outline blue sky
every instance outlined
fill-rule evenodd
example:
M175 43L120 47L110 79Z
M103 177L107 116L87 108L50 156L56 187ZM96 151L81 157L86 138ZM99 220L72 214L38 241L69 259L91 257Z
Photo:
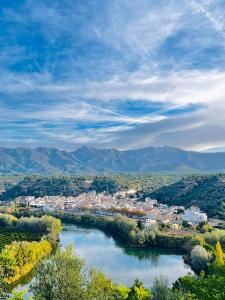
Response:
M1 0L0 9L0 145L9 147L26 146L32 147L47 146L71 150L83 145L124 149L169 145L191 150L204 151L208 149L222 149L225 145L225 2L221 0L140 0L136 1L126 0L53 0L16 0L12 1Z

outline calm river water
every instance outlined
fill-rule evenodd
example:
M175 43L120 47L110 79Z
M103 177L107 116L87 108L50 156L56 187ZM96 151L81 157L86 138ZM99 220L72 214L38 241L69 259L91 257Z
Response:
M181 276L185 275L192 270L184 262L181 253L157 248L125 248L115 242L113 238L107 236L101 231L94 229L86 229L75 226L71 226L65 226L64 229L60 235L60 242L63 248L64 247L71 243L77 253L86 260L88 267L94 267L102 271L115 282L131 285L134 281L137 278L143 282L146 287L150 287L156 276L166 276L170 284L177 280Z
M189 266L184 263L181 253L170 250L155 248L137 248L123 247L116 243L114 239L106 235L98 229L89 229L78 227L74 225L65 225L60 235L60 243L61 247L65 247L70 244L72 244L76 253L86 260L87 267L94 267L99 270L100 270L117 283L123 283L129 286L132 285L136 278L143 282L146 287L151 287L155 277L158 276L163 276L167 278L170 285L181 276L185 275L189 272L192 272ZM25 288L29 288L27 281L25 285L21 284L16 288L20 290Z

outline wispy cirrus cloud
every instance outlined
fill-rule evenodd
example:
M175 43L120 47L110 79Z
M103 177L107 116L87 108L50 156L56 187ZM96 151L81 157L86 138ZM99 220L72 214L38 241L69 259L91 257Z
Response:
M204 150L210 147L220 147L225 145L224 109L225 99L224 84L225 80L224 5L221 1L190 1L164 0L156 1L142 0L135 2L124 0L109 2L72 0L54 1L17 0L12 2L3 1L0 7L1 22L0 39L0 111L1 145L45 145L72 148L85 144L103 147L134 148L152 145L170 145L199 150Z

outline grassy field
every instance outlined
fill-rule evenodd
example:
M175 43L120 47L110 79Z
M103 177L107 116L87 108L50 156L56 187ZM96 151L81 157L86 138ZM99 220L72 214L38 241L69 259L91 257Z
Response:
M10 244L14 241L38 241L41 239L41 235L37 234L38 233L26 232L8 232L4 230L0 230L0 251L5 247L3 246Z

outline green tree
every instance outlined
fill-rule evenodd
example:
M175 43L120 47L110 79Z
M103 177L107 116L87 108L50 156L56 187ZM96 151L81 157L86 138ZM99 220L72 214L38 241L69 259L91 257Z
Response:
M224 265L224 256L223 251L221 245L219 241L217 241L215 252L215 260L218 265Z
M36 275L35 280L31 287L35 299L42 300L69 300L84 299L84 292L83 287L85 279L81 271L84 265L84 261L79 257L73 254L72 247L69 247L65 250L58 250L56 254L52 256L47 260L43 262L38 266Z
M16 224L17 218L9 214L6 214L0 213L0 226L3 227L11 227Z
M144 229L144 225L142 221L140 220L138 220L137 225L140 230L143 230Z
M206 277L204 276L206 275L202 274L198 277L196 277L188 275L180 278L174 285L175 288L180 288L184 294L188 294L193 296L192 297L191 299L206 300L224 300L225 298L225 291L224 287L225 281L225 276L210 275Z
M196 272L206 271L208 262L209 260L209 255L208 253L202 246L198 245L192 249L190 257L191 257L191 264L194 270L198 271Z
M153 295L153 300L172 300L171 297L171 291L168 286L168 283L166 279L162 277L158 277L160 278L156 278L154 281L152 289L151 288Z
M223 274L224 270L225 270L224 265L224 256L220 242L219 241L216 243L215 252L215 257L213 263L211 265L210 270L212 274L216 274L219 275Z
M52 248L49 242L45 240L40 241L42 242L14 242L11 244L6 246L0 254L0 276L5 284L10 284L18 280L20 277L25 275L30 272L36 263L42 258L51 252Z
M116 299L120 300L124 300L128 299L130 291L130 288L129 288L122 284L120 284L120 285L116 287L115 298Z
M104 274L94 269L90 271L90 276L89 280L87 284L86 295L85 300L94 300L92 299L101 300L111 300L115 298L115 286L110 279L106 278Z
M40 264L37 270L35 280L31 287L35 300L108 300L115 300L116 286L100 272L93 269L87 274L84 269L85 263L83 259L73 253L72 247L67 247L65 250L61 249L57 250L56 254L51 257Z
M136 279L134 285L131 287L128 298L130 300L150 300L151 298L151 294L150 290L146 289L140 281Z

